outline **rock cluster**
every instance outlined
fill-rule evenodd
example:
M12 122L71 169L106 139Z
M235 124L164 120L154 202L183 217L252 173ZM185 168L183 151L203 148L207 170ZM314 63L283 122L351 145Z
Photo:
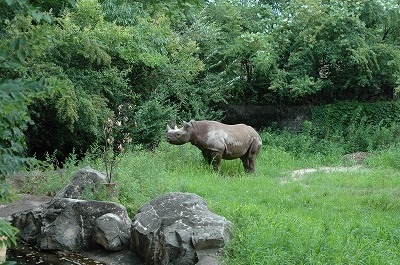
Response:
M24 241L37 247L42 250L60 250L73 251L95 249L99 244L110 250L119 250L129 246L129 238L131 221L124 206L110 202L90 201L62 198L54 198L53 200L36 208L19 213L13 214L12 225L20 229L19 237ZM109 225L106 232L102 230L104 222L110 215L116 217L108 221ZM118 246L116 243L115 234L118 239Z
M211 212L203 199L195 194L185 193L167 193L142 206L132 221L129 217L125 207L112 202L98 201L89 201L80 199L83 192L95 192L97 186L104 182L104 175L88 167L79 171L70 184L63 189L49 202L43 204L38 207L13 214L11 219L14 226L20 229L19 237L24 241L42 250L83 251L101 248L112 252L132 250L140 257L145 264L218 264L217 256L219 252L233 236L233 224L224 218Z

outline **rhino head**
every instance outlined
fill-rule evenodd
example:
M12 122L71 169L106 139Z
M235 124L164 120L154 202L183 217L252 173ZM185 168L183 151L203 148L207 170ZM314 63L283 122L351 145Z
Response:
M179 129L175 124L174 130L173 128L172 130L168 124L167 127L167 137L166 135L167 140L170 144L179 145L181 145L189 142L191 133L190 132L190 124L186 122L184 122L183 125L183 127Z

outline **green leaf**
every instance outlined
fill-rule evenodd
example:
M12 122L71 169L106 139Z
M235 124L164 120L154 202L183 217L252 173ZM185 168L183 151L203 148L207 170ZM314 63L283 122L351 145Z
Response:
M24 35L18 39L20 39L20 46L22 46L26 45L26 43L27 39L25 35Z
M18 37L16 40L15 38L11 44L11 50L12 52L16 51L19 47L19 44L20 40Z
M17 0L18 2L21 6L26 5L26 2L28 1L24 0Z
M7 50L3 49L0 53L0 58L4 60L5 60L9 57L10 53L9 50Z
M13 62L19 65L22 65L23 63L18 56L12 56L11 59Z
M47 14L45 14L44 13L43 18L47 23L51 24L53 22L52 17Z
M30 10L29 14L38 22L40 22L40 20L41 20L43 16L42 17L42 13L41 13L36 10Z
M24 51L22 50L18 50L17 53L18 59L22 62L26 61L25 60L26 55Z

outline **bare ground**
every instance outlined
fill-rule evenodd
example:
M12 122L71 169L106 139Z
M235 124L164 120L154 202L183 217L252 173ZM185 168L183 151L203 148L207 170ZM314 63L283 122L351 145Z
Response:
M356 171L361 169L363 167L360 165L353 165L355 166L347 167L342 167L344 166L336 167L329 167L311 168L301 169L291 172L291 177L293 181L297 181L302 179L308 174L316 172L343 172Z

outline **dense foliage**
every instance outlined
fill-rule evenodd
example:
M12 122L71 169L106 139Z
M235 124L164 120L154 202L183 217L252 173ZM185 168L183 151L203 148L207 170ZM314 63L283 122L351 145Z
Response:
M400 126L400 102L398 101L378 102L373 104L370 103L342 102L334 104L329 104L313 108L312 120L321 137L331 137L336 133L340 132L345 137L355 136L360 133L368 133L373 132L377 133L380 131ZM377 142L374 146L370 146L369 150L374 150L383 143L377 139L373 139ZM399 133L395 130L393 130L394 138ZM361 137L366 140L370 137ZM360 145L358 149L363 149ZM359 150L363 152L368 150Z
M5 114L0 123L4 131L1 136L4 155L24 156L26 142L28 155L43 159L47 153L55 154L61 161L72 151L81 156L94 144L102 144L102 126L107 117L122 104L133 105L128 128L135 143L149 148L157 145L167 122L206 118L219 119L223 116L218 107L220 103L237 104L315 104L332 103L343 99L357 101L393 99L399 84L400 64L399 34L400 10L397 1L323 1L319 0L271 1L241 1L237 0L197 1L66 0L60 1L26 0L5 0L0 3L1 11L0 18L0 85L4 89L1 110ZM10 84L24 97L19 99L9 95Z

